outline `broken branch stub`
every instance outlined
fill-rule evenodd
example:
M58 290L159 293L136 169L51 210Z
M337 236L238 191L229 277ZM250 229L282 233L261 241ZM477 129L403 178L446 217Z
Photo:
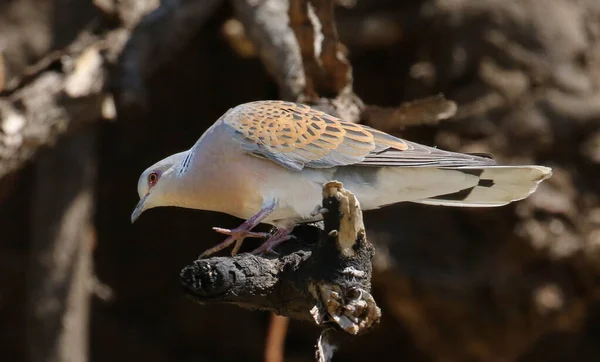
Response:
M380 320L381 312L370 293L371 287L373 248L366 238L359 203L351 192L344 189L341 183L333 181L326 184L323 190L324 230L318 230L318 242L310 244L308 240L295 240L282 245L278 257L264 257L244 253L231 257L219 257L197 260L181 271L180 281L186 293L199 303L222 303L235 304L248 309L259 309L272 311L280 315L310 321L323 328L334 328L355 335L367 330Z
M322 272L310 276L309 291L317 303L311 310L311 314L317 325L325 325L332 321L335 326L351 334L358 334L368 329L380 319L381 312L371 294L372 258L374 254L373 246L367 241L359 202L349 190L344 189L342 183L332 180L323 187L323 207L328 210L324 214L324 234L314 250L312 259L308 263L313 263L315 269L323 268Z

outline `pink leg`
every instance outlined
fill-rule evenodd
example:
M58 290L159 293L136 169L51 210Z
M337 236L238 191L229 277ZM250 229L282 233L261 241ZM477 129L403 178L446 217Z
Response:
M293 225L292 227L286 227L288 228L283 227L278 229L272 236L259 247L251 252L253 254L260 254L264 252L274 252L273 248L278 245L285 241L292 239L294 236L290 234L293 229Z
M256 226L270 214L272 213L277 203L273 202L266 205L256 214L243 223L238 227L234 229L227 229L216 227L212 229L223 234L230 235L227 239L221 243L203 252L199 257L199 259L208 256L225 248L234 243L236 243L232 250L232 256L238 253L243 241L247 237L266 237L270 234L266 233L252 232L251 230Z

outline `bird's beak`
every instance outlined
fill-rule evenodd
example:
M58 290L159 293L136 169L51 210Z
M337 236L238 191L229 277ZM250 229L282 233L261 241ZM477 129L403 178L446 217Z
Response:
M149 194L147 194L143 197L142 197L136 206L131 216L131 223L133 224L136 220L143 212L145 209L145 203L147 198Z

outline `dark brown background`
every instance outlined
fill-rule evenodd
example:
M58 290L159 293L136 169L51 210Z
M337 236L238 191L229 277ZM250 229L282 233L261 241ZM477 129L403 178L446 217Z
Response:
M365 214L368 238L378 246L373 290L383 312L382 324L373 332L343 345L334 361L600 361L600 266L600 5L597 1L537 0L505 1L474 0L444 1L359 0L354 8L337 10L338 27L353 67L355 92L368 104L388 106L441 92L459 104L458 116L434 126L413 127L396 133L410 139L452 150L492 152L502 163L535 163L553 167L554 175L528 200L502 208L464 210L401 204ZM224 3L178 54L152 77L148 89L148 110L123 112L115 122L106 121L93 126L98 162L95 181L95 233L94 266L97 279L112 290L112 299L92 298L90 337L90 361L260 361L270 315L229 306L199 306L184 297L178 285L178 272L202 251L222 239L210 226L234 227L240 220L216 213L166 208L148 211L132 226L128 219L137 200L136 179L146 167L169 154L188 148L212 122L231 106L251 100L278 98L277 88L257 58L243 58L230 48L221 31L223 23L233 15L230 5ZM33 185L52 176L42 173L64 170L36 166L37 158L18 171L0 180L0 361L23 361L30 346L26 341L27 288L32 236L32 215L41 210L51 214L53 205L37 204ZM17 74L52 49L61 49L96 12L89 0L4 0L0 2L0 38L8 74ZM287 361L311 361L318 330L305 323L291 322L286 345Z

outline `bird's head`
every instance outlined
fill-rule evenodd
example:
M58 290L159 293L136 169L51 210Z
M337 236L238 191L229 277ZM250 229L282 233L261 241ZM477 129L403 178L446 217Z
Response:
M140 199L131 216L132 223L146 210L156 207L170 205L170 194L169 190L173 187L176 182L178 167L174 167L179 165L187 154L187 151L172 155L156 163L145 170L139 177L137 188Z

